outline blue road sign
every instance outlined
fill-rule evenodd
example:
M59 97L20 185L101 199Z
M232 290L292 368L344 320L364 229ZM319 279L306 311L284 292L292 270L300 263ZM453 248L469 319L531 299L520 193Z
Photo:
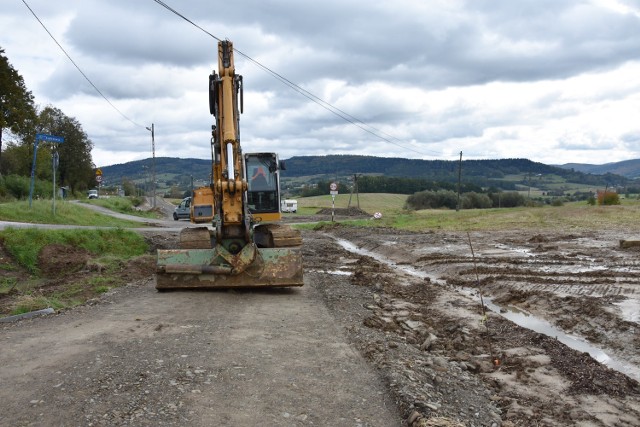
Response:
M63 143L64 141L64 137L57 136L45 134L36 134L36 140L46 141L48 142Z

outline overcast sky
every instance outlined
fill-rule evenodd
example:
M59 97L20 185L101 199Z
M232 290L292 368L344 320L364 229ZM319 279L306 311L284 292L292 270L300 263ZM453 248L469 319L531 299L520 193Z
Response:
M354 154L429 159L456 160L462 150L464 159L524 158L549 164L576 162L597 164L640 158L640 0L320 0L233 0L165 1L216 37L233 41L236 49L367 125L368 132L347 122L279 82L265 71L236 53L236 71L245 77L244 112L240 120L243 151L277 151L283 159L298 155ZM31 14L22 0L2 0L0 11L0 44L41 107L51 104L79 121L94 144L93 161L98 167L151 157L151 134L144 127L155 124L156 156L210 158L210 132L212 120L208 110L207 77L217 65L217 41L151 0L25 0L88 77L130 121L123 117L90 86Z

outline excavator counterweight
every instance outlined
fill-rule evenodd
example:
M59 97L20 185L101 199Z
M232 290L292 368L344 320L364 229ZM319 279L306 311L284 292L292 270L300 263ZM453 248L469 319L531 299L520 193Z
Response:
M209 76L209 109L215 120L211 137L212 169L210 186L192 191L191 222L201 224L211 219L210 225L183 229L178 249L158 250L157 257L156 288L160 290L189 288L272 287L303 286L302 258L298 248L302 243L300 232L277 222L281 220L279 171L285 168L275 153L243 153L240 145L239 116L243 109L243 79L235 73L232 42L222 40L218 45L218 72Z

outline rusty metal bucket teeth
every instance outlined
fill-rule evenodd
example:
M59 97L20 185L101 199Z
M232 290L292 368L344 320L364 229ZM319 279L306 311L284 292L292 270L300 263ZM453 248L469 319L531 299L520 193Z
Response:
M242 272L237 273L227 260L229 254L225 252L223 248L218 247L211 249L190 249L158 250L157 258L156 288L160 290L192 288L225 288L248 287L278 287L303 286L303 277L302 258L300 253L297 249L285 248L255 248L255 257Z

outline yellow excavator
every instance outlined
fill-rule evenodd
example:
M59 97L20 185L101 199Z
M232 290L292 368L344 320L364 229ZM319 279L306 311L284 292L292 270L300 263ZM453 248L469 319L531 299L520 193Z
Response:
M212 130L211 146L212 152L212 179L210 185L193 190L191 205L191 221L195 223L210 222L210 226L182 229L178 249L157 250L156 288L160 290L192 288L269 287L303 286L302 260L299 248L302 243L300 232L277 222L281 220L280 203L280 171L285 167L275 153L243 153L240 143L239 116L243 109L243 77L235 73L232 42L222 40L218 45L218 72L209 76L209 109L215 120Z

